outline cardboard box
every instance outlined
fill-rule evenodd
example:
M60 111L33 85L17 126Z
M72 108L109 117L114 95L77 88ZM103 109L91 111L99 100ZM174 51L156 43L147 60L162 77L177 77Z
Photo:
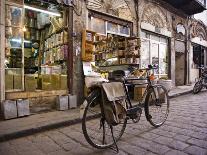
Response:
M67 82L67 75L61 75L60 89L63 90L67 90L68 89Z
M76 108L77 106L77 96L75 95L70 95L69 93L69 108L71 109L72 108Z
M36 81L35 76L31 75L25 75L25 90L28 91L35 91L37 87L37 79Z
M139 101L141 101L146 88L147 87L143 87L135 86L134 89L134 100Z
M22 76L17 74L14 74L14 89L22 89Z
M70 107L67 106L70 105L68 103L69 99L68 101L68 96L57 96L56 101L56 108L59 110L66 110Z
M6 74L5 77L5 90L10 90L14 89L13 84L13 79L14 81L13 76L12 74Z
M5 100L2 105L3 114L5 119L7 119L16 118L17 116L17 110L16 101L14 100Z
M52 74L51 77L51 84L53 89L55 90L59 90L60 88L60 82L61 78L59 74Z
M29 100L28 99L22 100L23 99L18 99L17 102L17 109L18 117L26 116L30 115L29 102Z

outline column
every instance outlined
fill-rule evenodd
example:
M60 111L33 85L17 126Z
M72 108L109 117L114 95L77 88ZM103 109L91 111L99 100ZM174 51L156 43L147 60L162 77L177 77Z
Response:
M5 58L5 0L1 0L0 3L0 8L1 6L0 13L0 102L1 104L4 99L5 101L5 68L4 64Z

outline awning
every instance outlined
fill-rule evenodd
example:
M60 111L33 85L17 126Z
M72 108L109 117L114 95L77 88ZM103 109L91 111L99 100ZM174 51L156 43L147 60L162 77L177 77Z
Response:
M202 11L206 10L205 4L206 6L206 0L165 0L166 2L170 4L174 7L183 11L188 15L191 15L202 12Z

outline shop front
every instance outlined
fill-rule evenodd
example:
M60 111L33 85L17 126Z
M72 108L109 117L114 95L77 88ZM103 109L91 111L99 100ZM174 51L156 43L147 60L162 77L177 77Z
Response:
M171 75L170 73L173 68L169 67L171 66L170 61L171 63L170 57L171 59L170 45L169 43L171 39L171 29L169 25L169 21L166 15L166 11L160 7L154 4L151 3L143 5L141 22L141 68L145 67L149 64L159 65L158 66L160 67L155 71L155 75L160 79L171 79Z
M206 26L200 21L192 21L191 36L190 56L190 61L189 59L190 65L190 81L191 83L195 83L197 79L198 79L200 75L200 70L197 68L201 66L207 67L207 35Z
M57 1L43 2L25 0L25 1L20 0L16 1L10 0L5 2L5 8L2 7L6 15L1 17L5 18L5 44L3 44L5 48L5 54L2 60L4 63L4 76L0 75L5 79L4 91L5 89L5 97L0 100L9 101L29 100L30 107L34 112L54 108L54 104L56 104L56 97L69 94L69 80L68 74L70 73L69 62L71 59L69 56L69 49L68 20L69 11L67 5L61 5L56 2Z

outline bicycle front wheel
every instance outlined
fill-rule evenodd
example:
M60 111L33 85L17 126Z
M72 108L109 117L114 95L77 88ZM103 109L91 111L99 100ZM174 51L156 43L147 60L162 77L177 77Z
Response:
M100 105L101 105L101 95L100 91L93 91L89 96L84 102L84 103L86 106L83 114L82 123L82 128L85 138L89 144L96 148L101 149L107 148L112 146L113 144L114 146L114 140L113 140L110 126L109 126L104 117L103 111ZM124 120L122 123L112 127L114 129L112 130L116 141L118 141L120 139L123 134L126 127L127 120Z
M195 94L199 93L202 89L202 81L197 81L199 82L196 82L193 89L193 93Z
M153 87L148 90L145 100L145 113L146 117L150 124L154 126L154 127L158 127L162 125L166 120L168 116L169 112L169 98L168 93L165 87L161 85L154 85Z

